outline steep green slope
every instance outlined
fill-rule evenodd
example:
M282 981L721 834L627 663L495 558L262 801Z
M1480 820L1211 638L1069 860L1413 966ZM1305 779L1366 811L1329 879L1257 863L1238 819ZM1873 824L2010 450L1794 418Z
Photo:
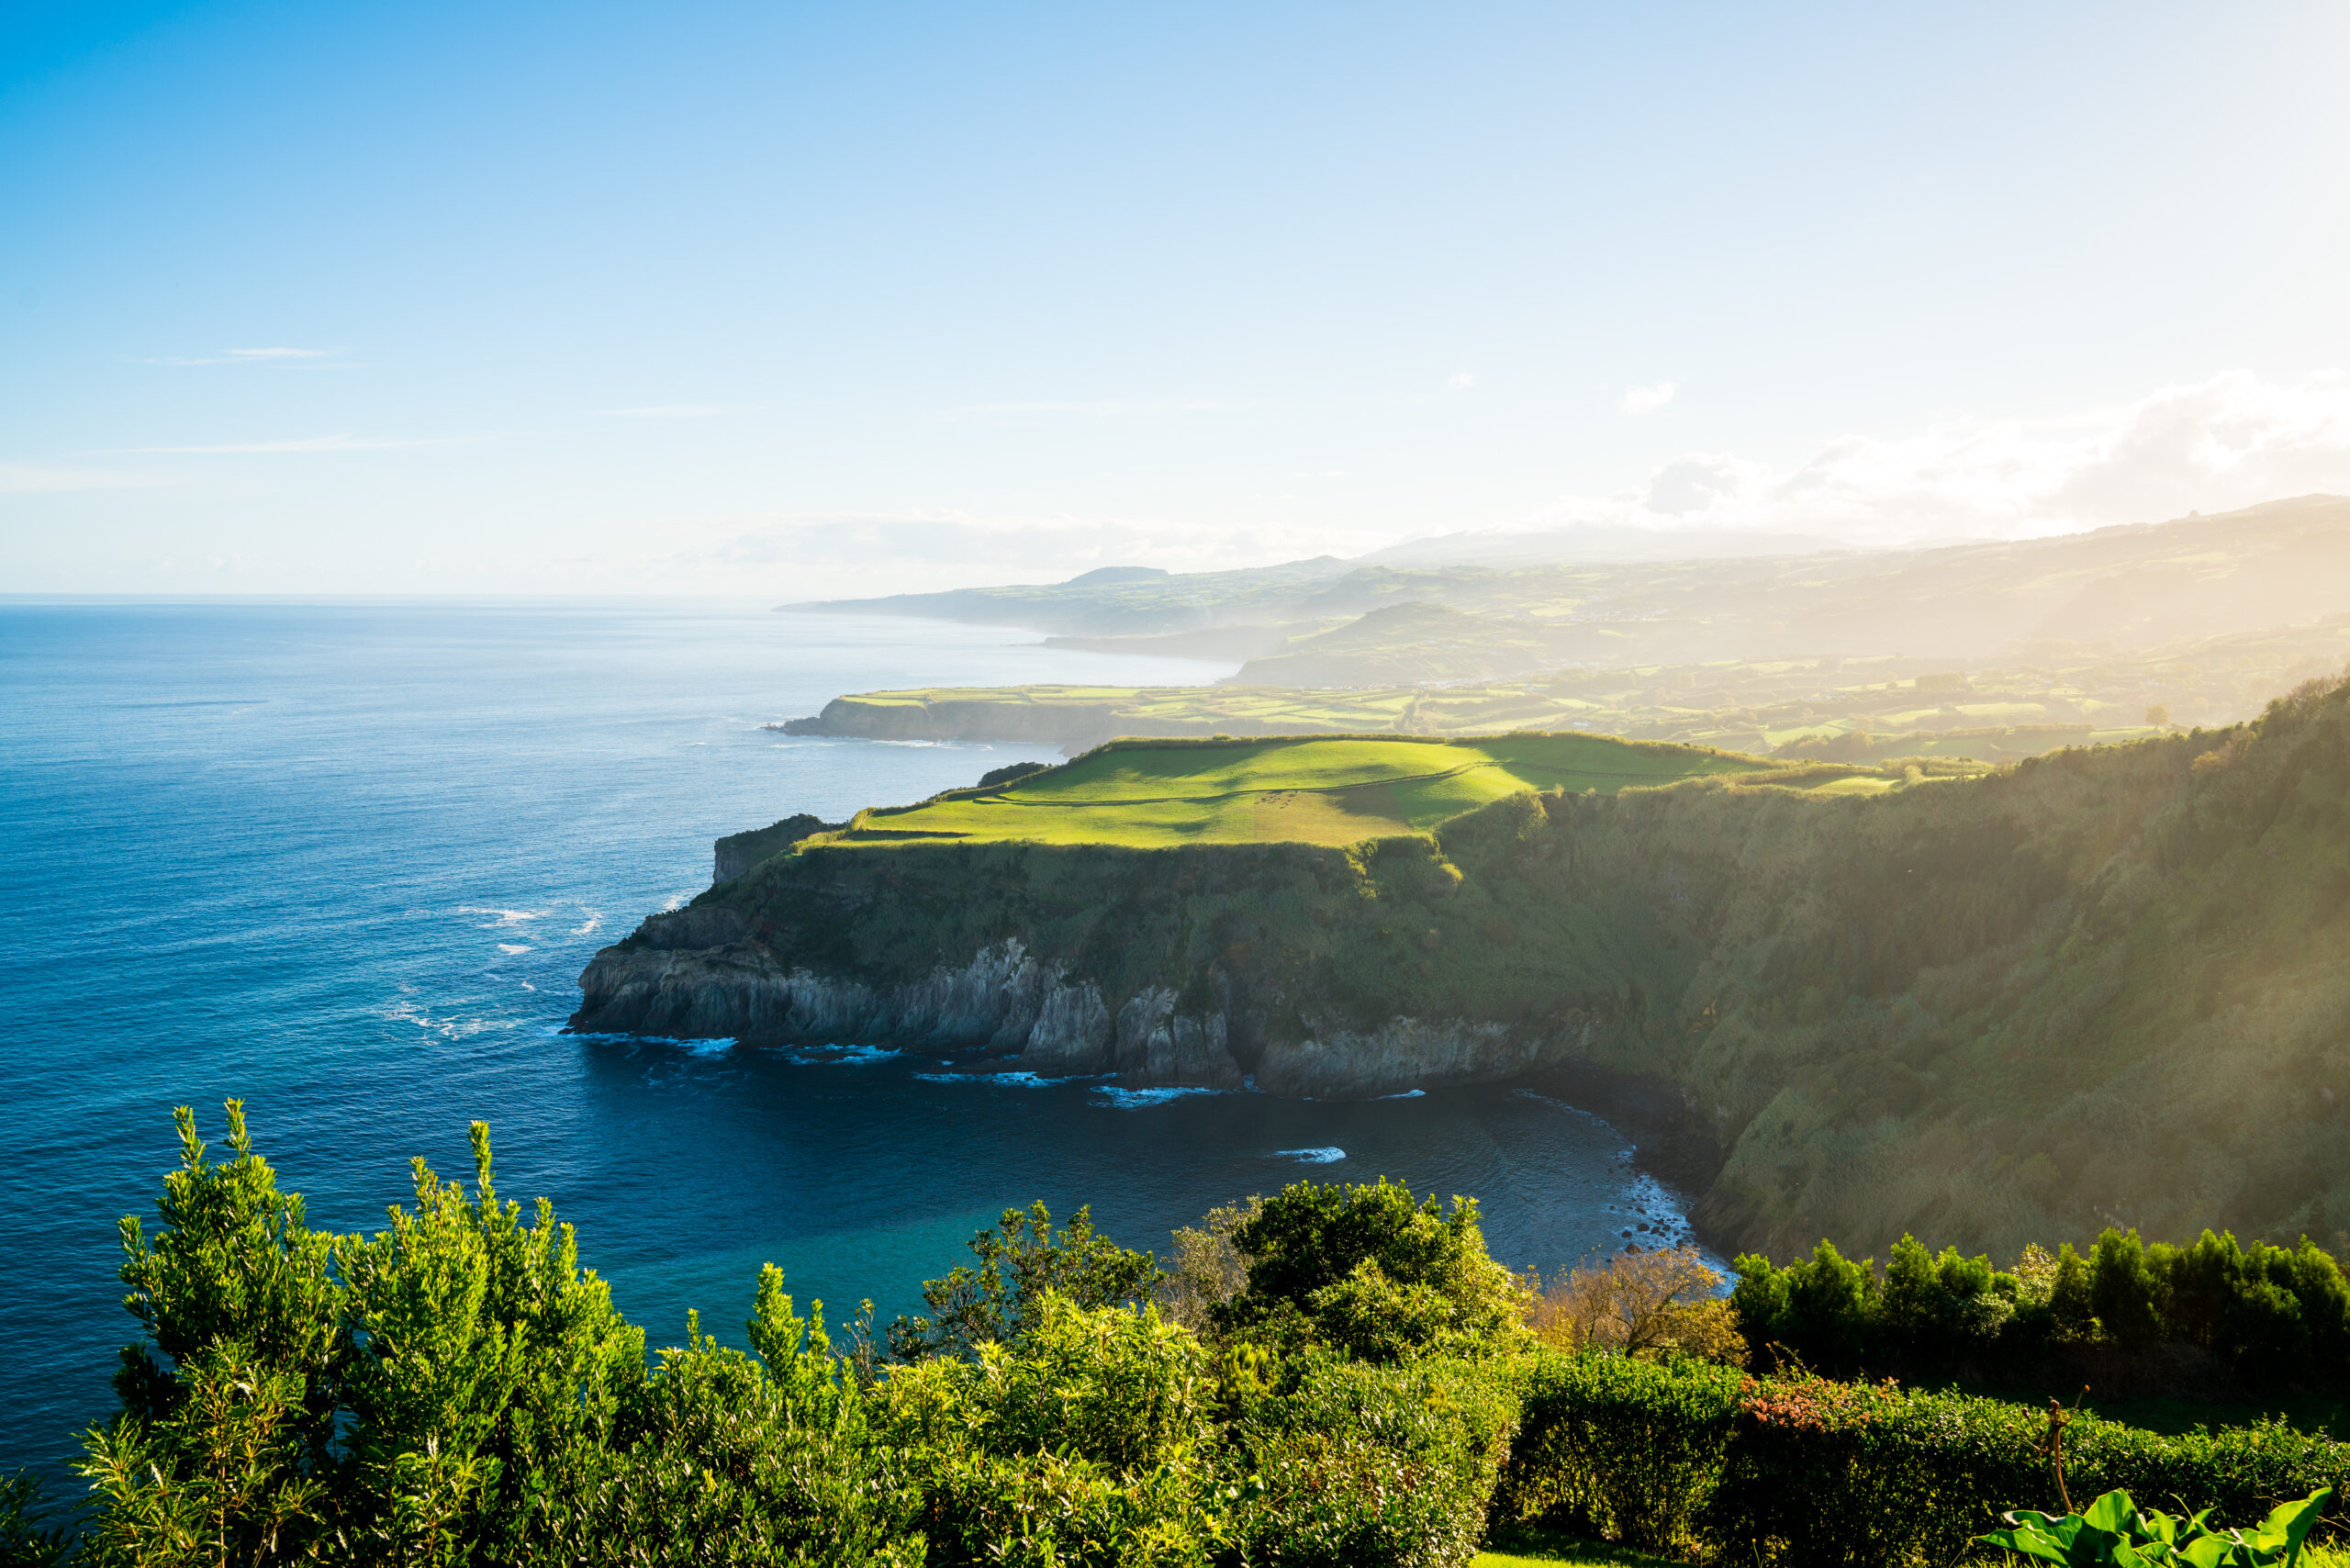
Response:
M1416 834L1346 849L1287 843L1143 850L1089 845L926 843L879 850L816 840L708 893L688 917L738 919L755 944L809 971L877 984L910 980L1006 940L1099 990L1113 1011L1154 987L1227 1029L1232 1058L1274 1087L1399 1081L1445 1039L1524 1042L1526 1062L1580 1061L1667 1081L1727 1154L1699 1211L1721 1239L1795 1250L1820 1236L1880 1250L1904 1230L2001 1249L2122 1221L2167 1237L2213 1226L2350 1248L2350 690L2336 684L2280 700L2255 726L2055 754L1996 774L1854 799L1715 778L1614 794L1526 790Z

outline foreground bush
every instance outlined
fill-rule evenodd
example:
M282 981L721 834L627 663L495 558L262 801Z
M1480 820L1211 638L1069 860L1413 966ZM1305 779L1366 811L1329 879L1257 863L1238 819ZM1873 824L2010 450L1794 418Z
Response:
M228 1161L214 1162L183 1111L181 1167L166 1180L159 1234L124 1222L126 1303L145 1331L117 1375L120 1411L85 1438L91 1503L76 1561L99 1565L733 1564L1206 1568L1462 1568L1491 1522L1537 1521L1728 1568L1930 1568L1984 1557L2001 1512L2061 1502L2053 1438L2076 1495L2120 1491L2245 1520L2325 1488L2350 1495L2350 1449L2277 1424L2169 1438L2080 1415L2054 1434L2050 1413L1994 1400L1796 1372L1760 1377L1686 1354L1707 1337L1681 1259L1591 1271L1555 1300L1572 1350L1527 1331L1528 1294L1486 1255L1472 1204L1443 1210L1395 1185L1293 1188L1211 1217L1166 1281L1152 1260L1035 1208L975 1240L979 1265L931 1283L931 1315L899 1325L900 1362L877 1368L863 1319L844 1356L827 1336L820 1303L801 1317L774 1268L762 1271L745 1354L689 1327L653 1361L543 1200L530 1216L496 1194L487 1133L476 1126L471 1191L415 1165L414 1200L372 1238L319 1234L252 1147L232 1102ZM1747 1270L1741 1304L1829 1356L1960 1338L2044 1308L2119 1334L2195 1321L2278 1355L2323 1352L2333 1264L2312 1250L2143 1249L2109 1237L2092 1259L2054 1260L2010 1292L1986 1263L1905 1248L1885 1278L1825 1249L1801 1266ZM0 1487L0 1568L57 1562L70 1544L17 1484ZM2294 1334L2251 1335L2290 1301L2303 1311ZM1139 1301L1158 1293L1201 1331Z
M1298 1568L1429 1568L1466 1562L1479 1543L1518 1411L1508 1379L1491 1364L1440 1358L1382 1367L1317 1357L1288 1391L1250 1395L1229 1437L1236 1498L1231 1525L1232 1560L1248 1565L1294 1565Z
M1497 1506L1504 1518L1539 1518L1579 1534L1659 1552L1686 1553L1700 1546L1697 1520L1714 1493L1725 1462L1744 1379L1734 1370L1691 1361L1660 1364L1617 1355L1543 1353L1530 1359L1522 1375L1523 1416Z
M1050 1293L1038 1301L1035 1321L1017 1341L984 1343L975 1361L934 1359L893 1371L878 1390L877 1425L889 1444L921 1460L916 1484L933 1564L995 1563L1170 1567L1206 1563L1219 1533L1213 1507L1214 1386L1203 1349L1194 1336L1160 1319L1155 1308L1083 1307Z
M1988 1555L1975 1541L2012 1508L2059 1504L2045 1412L1998 1400L1815 1377L1756 1378L1687 1361L1659 1366L1614 1357L1544 1358L1527 1373L1524 1418L1497 1507L1503 1518L1538 1519L1603 1539L1710 1560L1807 1568L1930 1567ZM2078 1414L2063 1433L2066 1478L2076 1495L2116 1490L2216 1508L2223 1518L2257 1518L2279 1503L2350 1482L2350 1447L2276 1424L2172 1438Z

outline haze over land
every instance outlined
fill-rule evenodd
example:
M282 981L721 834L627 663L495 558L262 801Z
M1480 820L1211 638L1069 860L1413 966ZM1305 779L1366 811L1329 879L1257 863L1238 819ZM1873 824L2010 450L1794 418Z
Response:
M1257 571L1188 576L1103 568L1065 583L800 605L802 610L901 613L1048 629L1053 645L1245 659L1225 687L1184 690L1019 689L878 694L836 703L801 731L905 738L1005 738L1086 744L1113 734L1368 729L1428 733L1572 727L1756 750L1828 744L1840 757L1960 752L1991 760L2184 724L2234 722L2288 688L2350 662L2350 499L2315 495L2229 513L2009 543L1716 559L1445 566L1435 542L1421 566L1319 559Z

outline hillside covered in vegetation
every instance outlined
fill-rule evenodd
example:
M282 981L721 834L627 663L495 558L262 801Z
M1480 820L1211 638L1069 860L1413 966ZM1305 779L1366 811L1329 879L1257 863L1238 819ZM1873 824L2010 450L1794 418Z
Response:
M1720 1151L1697 1211L1716 1238L1786 1251L1819 1238L1879 1250L1907 1230L1997 1250L2125 1222L2168 1236L2221 1225L2245 1235L2350 1245L2350 975L2338 961L2350 912L2350 689L2313 683L2244 727L2056 753L1973 779L1900 775L1904 787L1855 796L1716 777L1620 792L1528 787L1437 824L1345 846L1291 842L1138 849L1097 843L912 841L882 846L806 837L597 957L576 1027L811 1040L899 1038L1022 1054L1024 1067L1344 1096L1596 1066L1663 1082Z

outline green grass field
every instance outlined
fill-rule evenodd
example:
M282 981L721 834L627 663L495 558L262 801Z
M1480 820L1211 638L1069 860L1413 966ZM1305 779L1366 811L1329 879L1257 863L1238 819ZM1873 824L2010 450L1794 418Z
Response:
M1616 790L1695 777L1764 773L1774 765L1729 753L1573 734L1526 734L1440 743L1377 737L1280 738L1236 744L1122 742L997 790L957 791L915 807L864 812L838 842L874 844L928 839L1115 844L1153 848L1200 843L1302 842L1342 846L1373 837L1424 832L1485 803L1529 790Z
M1561 1565L1572 1565L1576 1568L1678 1568L1673 1560L1619 1546L1529 1528L1505 1534L1472 1560L1472 1568L1557 1568Z

